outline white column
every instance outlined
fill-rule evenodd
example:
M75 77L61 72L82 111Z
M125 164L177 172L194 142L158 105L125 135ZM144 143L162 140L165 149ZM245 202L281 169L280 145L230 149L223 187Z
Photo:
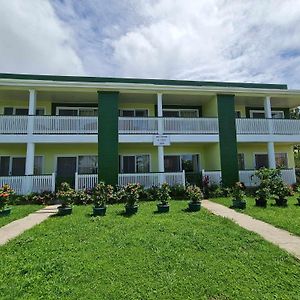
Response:
M274 169L276 168L275 151L274 148L274 142L268 142L268 156L269 168Z
M158 134L161 135L163 134L163 120L162 97L162 93L158 93L157 96L157 106L158 126ZM161 184L165 181L164 178L164 169L164 146L158 146L158 169L161 174L160 173L159 179L159 183Z
M34 164L35 148L35 144L31 142L28 142L27 145L26 157L25 174L28 175L33 175L34 171Z
M266 98L265 96L264 103L264 108L265 118L269 118L270 119L272 118L271 107L270 97L268 95Z
M36 109L36 90L29 90L29 105L28 112L29 110L29 115L35 115Z

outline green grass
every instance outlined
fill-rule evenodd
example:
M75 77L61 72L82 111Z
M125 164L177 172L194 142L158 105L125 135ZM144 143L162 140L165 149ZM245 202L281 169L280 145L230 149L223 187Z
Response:
M0 248L0 293L2 299L185 299L299 299L300 262L285 252L263 240L258 235L246 231L227 219L214 216L202 208L201 212L189 213L182 211L188 204L184 201L172 201L170 214L155 214L155 202L141 203L137 216L128 217L122 216L123 205L108 206L108 214L104 217L91 217L91 206L75 207L73 215L62 217L52 217Z
M275 226L286 230L296 235L300 235L300 206L297 205L297 201L296 196L288 198L288 207L278 207L274 205L275 201L270 200L266 208L256 207L254 198L250 197L246 198L247 205L245 210L237 210L255 218L266 222L271 224ZM209 199L211 200L229 207L232 205L232 201L230 197L226 198L221 198Z
M0 217L0 227L1 227L15 220L22 218L35 211L43 207L40 205L17 205L15 206L11 206L12 208L11 212L9 216L6 216Z

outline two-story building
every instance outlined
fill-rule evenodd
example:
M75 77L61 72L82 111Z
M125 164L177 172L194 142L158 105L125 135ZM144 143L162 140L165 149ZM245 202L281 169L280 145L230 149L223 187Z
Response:
M112 184L124 184L128 182L139 182L147 187L166 181L172 184L188 182L200 182L202 174L208 175L211 182L219 183L221 179L226 186L240 180L247 185L255 185L254 170L264 166L272 168L281 167L284 181L291 184L295 182L295 168L293 146L300 143L300 120L290 119L290 110L300 105L300 91L288 89L286 85L278 84L236 83L143 79L8 74L0 74L0 184L8 182L20 193L55 189L55 184L65 180L72 182L77 188L90 187L99 179Z

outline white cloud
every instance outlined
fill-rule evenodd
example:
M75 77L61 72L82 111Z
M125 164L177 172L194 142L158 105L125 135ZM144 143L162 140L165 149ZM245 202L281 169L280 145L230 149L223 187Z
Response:
M81 60L75 50L73 33L66 24L63 24L54 12L53 8L48 1L44 0L0 0L0 5L1 9L0 16L0 35L1 39L0 50L0 72L31 73L35 73L40 74L44 73L53 74L84 74L84 69Z
M201 1L162 0L153 2L139 6L139 13L143 15L145 19L150 20L146 25L137 26L116 39L108 40L113 49L112 59L119 68L119 73L126 76L175 78L204 80L243 81L280 82L288 82L299 87L300 39L300 2L291 0L281 1L277 0L267 1L227 1L213 0Z

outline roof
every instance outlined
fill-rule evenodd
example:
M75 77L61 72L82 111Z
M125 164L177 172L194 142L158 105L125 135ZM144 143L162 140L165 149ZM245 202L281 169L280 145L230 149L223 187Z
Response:
M130 78L99 77L79 76L72 76L50 75L19 74L7 73L0 73L0 79L30 80L52 81L55 82L73 82L114 83L121 83L144 84L160 85L183 86L192 86L196 87L200 86L219 87L247 88L268 89L274 89L287 90L288 88L286 84L272 84L256 83L234 82L226 82L204 81L179 80L159 79L152 79Z

